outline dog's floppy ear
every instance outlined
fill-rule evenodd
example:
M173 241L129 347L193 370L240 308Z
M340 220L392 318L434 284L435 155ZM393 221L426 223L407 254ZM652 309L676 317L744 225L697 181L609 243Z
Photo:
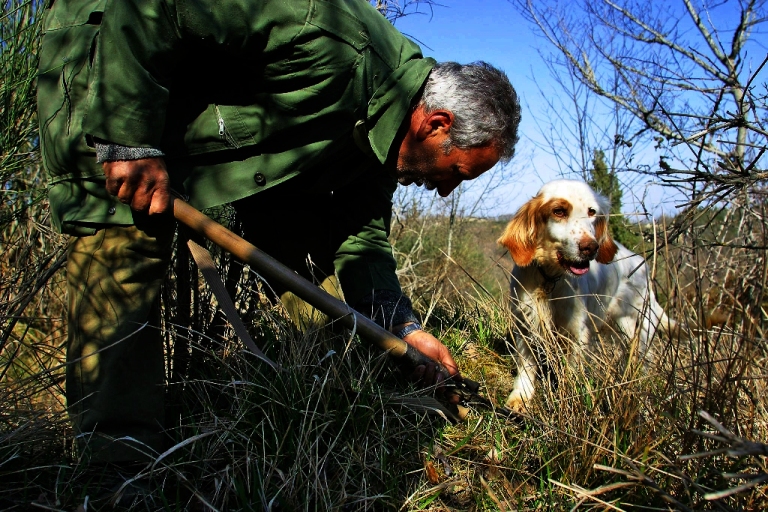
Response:
M597 262L604 264L610 263L618 252L618 248L610 234L608 224L608 212L610 212L610 204L606 198L598 195L598 201L603 214L598 215L595 224L595 235L599 245L597 253L595 258Z
M508 224L504 232L497 242L507 248L516 264L522 267L528 266L532 261L535 253L538 236L538 227L540 215L540 210L542 202L540 196L536 196L521 207Z

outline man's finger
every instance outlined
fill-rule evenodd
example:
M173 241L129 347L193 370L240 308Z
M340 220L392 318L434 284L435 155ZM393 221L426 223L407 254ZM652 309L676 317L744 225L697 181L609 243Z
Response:
M149 213L150 215L168 212L171 208L171 198L167 187L161 187L156 189L153 195L149 209Z
M449 403L456 405L457 404L461 401L461 396L457 393L450 391L445 394L445 397Z
M151 204L152 196L144 192L138 192L133 195L132 201L130 205L132 210L140 212L143 212L148 210Z
M136 186L130 203L131 207L134 211L140 211L145 212L149 208L152 198L152 181L148 177L140 175L136 177Z
M108 193L113 196L117 196L118 193L123 182L123 180L114 177L107 173L106 178L106 182L105 187Z
M450 375L454 377L460 377L458 366L451 360L449 363L444 360L442 362L444 366Z
M124 180L121 185L116 195L117 199L122 203L132 205L134 201L136 194L136 184L130 180Z

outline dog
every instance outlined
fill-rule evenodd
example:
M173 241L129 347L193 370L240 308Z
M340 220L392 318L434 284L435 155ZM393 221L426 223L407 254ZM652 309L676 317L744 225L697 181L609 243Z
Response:
M559 340L566 340L569 364L578 364L596 335L614 335L618 331L632 340L637 336L638 348L641 358L646 356L649 343L658 328L668 330L674 326L657 301L649 283L644 259L613 240L608 229L609 201L583 182L574 180L557 180L545 184L536 195L519 209L508 224L498 243L506 247L514 260L510 286L513 315L524 331L550 340L553 332ZM509 409L520 411L532 399L544 361L534 353L524 335L516 340L518 374L506 404Z

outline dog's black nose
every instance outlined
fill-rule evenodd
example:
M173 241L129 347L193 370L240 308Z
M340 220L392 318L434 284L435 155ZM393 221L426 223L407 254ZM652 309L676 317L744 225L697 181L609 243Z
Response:
M590 260L594 258L598 250L599 246L596 240L592 239L592 240L585 241L583 240L579 242L579 252L582 257Z

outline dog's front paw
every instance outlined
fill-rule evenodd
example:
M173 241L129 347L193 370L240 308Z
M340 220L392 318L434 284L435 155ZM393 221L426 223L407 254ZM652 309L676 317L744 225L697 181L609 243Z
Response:
M516 412L522 413L526 411L527 406L530 402L531 396L525 396L526 394L518 390L516 390L511 393L507 399L505 404L506 408Z
M535 375L537 370L535 364L528 363L527 365L525 361L519 365L519 372L515 380L513 389L506 401L506 407L511 410L517 412L524 412L530 404L535 393L536 383L536 379Z

